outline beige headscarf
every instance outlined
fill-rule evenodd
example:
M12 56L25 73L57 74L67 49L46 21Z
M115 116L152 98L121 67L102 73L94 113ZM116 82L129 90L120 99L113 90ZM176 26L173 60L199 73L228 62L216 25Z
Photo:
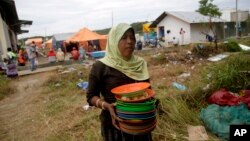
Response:
M118 44L121 38L126 31L131 28L131 29L133 28L129 25L124 23L121 23L116 26L112 27L112 28L109 33L106 49L106 54L104 58L100 59L100 61L107 65L120 71L130 78L137 80L145 80L149 78L148 70L146 61L140 57L136 56L133 53L132 56L129 60L124 60L121 55L120 51L118 47Z

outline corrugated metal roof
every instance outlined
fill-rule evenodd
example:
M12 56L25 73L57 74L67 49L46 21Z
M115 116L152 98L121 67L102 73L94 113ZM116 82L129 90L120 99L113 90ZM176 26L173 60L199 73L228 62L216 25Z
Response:
M63 33L59 34L55 34L53 35L56 41L63 41L69 38L75 34L73 33Z
M204 23L209 22L209 16L205 16L197 12L186 12L182 11L184 12L177 11L179 12L166 11L166 14L169 14L174 16L189 23ZM212 22L223 22L225 21L219 18L212 18Z

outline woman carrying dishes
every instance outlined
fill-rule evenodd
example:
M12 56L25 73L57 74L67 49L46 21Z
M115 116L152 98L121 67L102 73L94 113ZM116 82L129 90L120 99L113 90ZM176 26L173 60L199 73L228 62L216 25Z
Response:
M110 30L106 48L106 53L105 57L96 62L93 66L89 75L89 85L87 93L87 100L89 104L97 107L103 109L100 116L101 124L101 132L104 141L152 141L151 133L147 133L140 135L133 135L125 133L121 131L118 125L118 121L122 121L122 119L118 118L115 112L114 104L116 100L115 96L111 93L111 89L123 85L138 82L149 82L149 76L147 66L147 64L145 60L133 54L135 47L136 40L135 35L133 28L129 24L121 23L114 27ZM100 94L104 98L100 99Z

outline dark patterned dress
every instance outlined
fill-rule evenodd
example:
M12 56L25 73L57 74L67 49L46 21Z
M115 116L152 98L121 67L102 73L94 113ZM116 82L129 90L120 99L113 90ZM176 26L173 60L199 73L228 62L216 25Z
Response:
M139 82L139 81L132 79L119 71L106 65L99 61L97 61L93 66L89 76L89 85L87 93L87 100L90 105L91 105L90 101L93 96L98 96L102 95L105 101L109 103L114 103L116 100L114 96L111 92L111 89L121 85L132 83ZM149 133L141 135L133 135L127 134L115 128L112 124L112 122L109 111L103 109L100 115L101 125L101 131L104 141L152 141L151 133ZM149 82L148 78L145 82Z

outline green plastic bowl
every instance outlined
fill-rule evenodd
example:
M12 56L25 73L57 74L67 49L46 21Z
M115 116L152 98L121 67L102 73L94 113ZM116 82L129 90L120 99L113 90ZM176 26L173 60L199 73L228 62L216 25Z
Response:
M155 102L156 100L154 99L152 100L147 101L140 103L128 103L120 101L117 101L116 106L116 107L119 111L126 112L147 112L151 111L155 109Z

